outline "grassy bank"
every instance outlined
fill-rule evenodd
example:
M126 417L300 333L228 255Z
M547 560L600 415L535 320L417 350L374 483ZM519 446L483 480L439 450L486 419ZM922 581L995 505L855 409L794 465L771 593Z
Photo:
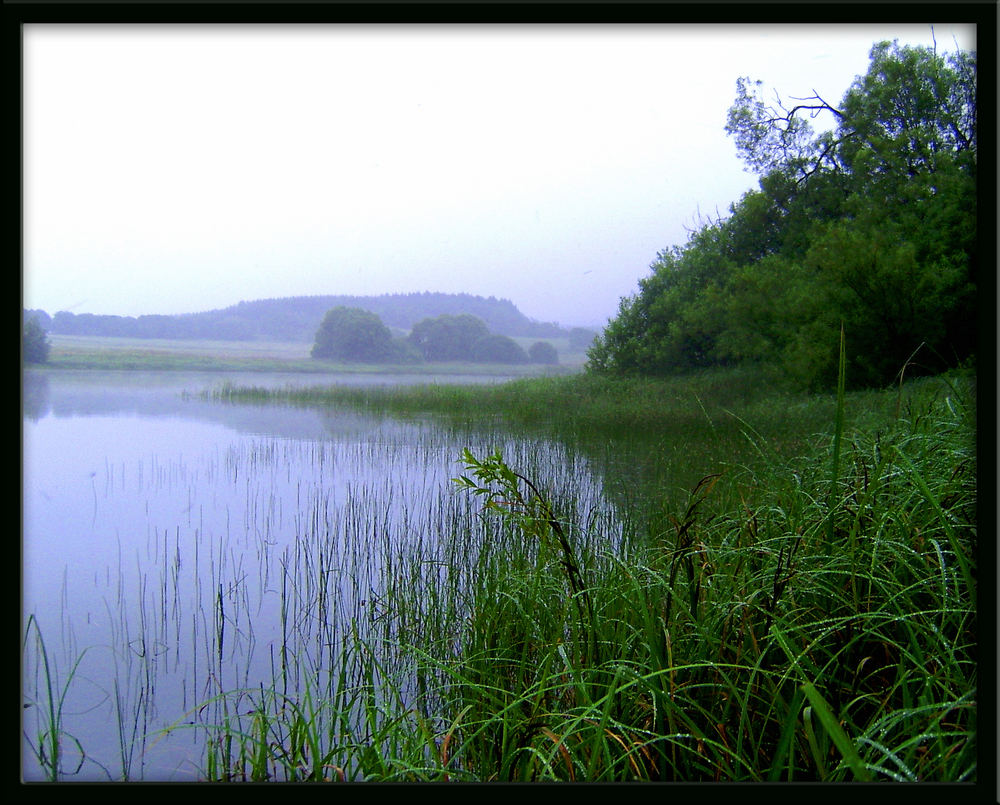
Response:
M778 383L748 371L711 371L673 379L610 378L585 374L517 380L489 386L436 384L392 386L317 385L311 388L281 389L226 385L213 393L217 399L266 404L271 400L307 406L347 406L404 419L432 415L461 429L511 428L576 446L599 467L606 467L620 493L641 501L657 497L676 503L705 474L734 471L746 466L766 466L812 451L835 421L837 395L813 395L785 390ZM892 421L905 401L899 390L853 392L845 396L843 412L847 429L870 429Z
M750 375L708 374L671 382L615 381L586 377L520 381L493 388L319 389L276 395L310 405L359 405L389 413L436 411L469 428L477 419L545 429L554 436L607 445L636 432L701 472L683 496L621 495L612 512L575 516L573 488L552 488L551 469L497 456L467 456L463 487L468 501L437 540L385 558L390 573L378 628L362 641L342 636L343 683L332 700L289 700L275 689L234 693L244 713L218 725L205 772L210 779L810 781L882 780L968 782L977 781L977 508L974 382L968 378L927 379L896 390L830 398L779 394ZM222 398L266 401L273 392L228 388Z
M244 402L277 400L308 405L350 405L402 417L431 413L444 415L457 422L481 422L495 416L511 426L545 426L560 434L595 432L615 434L638 430L650 433L701 434L703 428L717 431L722 419L742 418L765 430L799 431L798 422L807 430L832 419L836 404L836 395L813 395L782 390L778 384L751 371L710 371L674 379L616 378L585 374L524 379L488 387L435 384L408 386L355 387L319 384L311 388L282 390L228 385L213 395L217 398ZM871 414L879 415L894 407L900 398L896 392L855 392L846 397L847 417L860 421Z

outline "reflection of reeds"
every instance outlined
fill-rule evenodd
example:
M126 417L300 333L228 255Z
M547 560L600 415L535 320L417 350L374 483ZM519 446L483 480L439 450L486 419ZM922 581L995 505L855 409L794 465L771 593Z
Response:
M790 464L773 447L775 430L743 411L738 419L695 404L699 424L728 450L739 440L751 458L696 476L681 497L665 479L637 481L631 453L610 439L606 445L516 437L497 429L386 425L386 435L325 443L251 438L197 460L157 458L138 472L114 469L115 478L137 478L150 520L142 557L120 545L117 573L107 572L109 641L114 649L113 706L123 777L144 778L153 752L186 736L196 754L199 778L215 780L722 780L975 779L975 728L975 459L968 446L974 421L960 387L934 392L930 383L912 388L909 408L894 426L850 431L850 398L817 402L786 441L805 438L832 413L841 451L831 485L831 441L812 437L815 457ZM553 551L498 522L448 486L463 446L482 456L497 445L522 478L544 479L546 521L555 522ZM180 496L171 521L159 522L160 493ZM705 470L707 448L698 443L690 451ZM108 497L134 493L115 482ZM601 466L606 489L595 482L594 468ZM63 701L54 682L47 698Z
M37 723L33 739L25 728L25 736L31 750L44 772L46 779L53 782L68 774L73 775L78 774L87 758L82 745L75 736L66 731L64 722L66 698L87 649L83 650L74 660L61 687L55 667L51 666L49 654L37 621L32 613L28 618L22 650L28 658L27 648L31 640L37 662L35 673L34 696L30 696L23 709L31 709ZM79 754L79 761L73 769L68 771L64 767L65 753L62 746L67 741L73 744ZM41 685L37 678L39 667L42 674Z

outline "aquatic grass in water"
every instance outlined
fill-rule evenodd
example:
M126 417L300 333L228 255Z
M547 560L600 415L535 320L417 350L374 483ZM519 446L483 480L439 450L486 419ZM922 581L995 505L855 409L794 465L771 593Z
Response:
M300 701L307 684L318 710L338 696L346 678L368 673L374 693L368 713L393 711L395 699L416 697L410 666L395 657L389 643L416 634L428 640L433 621L395 618L393 596L416 581L407 559L411 550L429 550L453 525L458 498L449 488L459 442L448 432L428 424L371 423L353 415L348 429L325 441L249 437L206 443L202 450L143 448L119 426L117 443L138 447L122 459L104 460L85 480L84 506L89 558L71 565L55 618L45 604L46 565L32 565L26 610L47 640L53 632L69 656L76 642L87 647L88 674L67 688L59 732L75 754L72 769L62 762L58 775L70 775L83 752L88 760L74 779L204 779L206 753L215 729L233 721L231 690L270 691L287 701ZM507 437L510 453L546 459L546 445L515 446L517 437ZM379 670L373 672L345 642L348 636L369 648ZM43 522L34 512L53 510L29 501L26 540L38 540L31 524ZM26 676L28 696L41 702L44 693L41 674ZM26 665L40 668L39 641L25 639ZM23 771L30 780L45 774L30 754ZM399 693L383 702L384 686L399 676ZM576 464L562 452L551 462L572 469Z
M445 632L459 636L445 654L429 645L423 658L425 684L438 687L424 700L448 736L448 772L479 780L935 780L976 780L975 611L975 477L967 393L954 386L943 404L925 383L914 390L912 409L921 415L871 435L838 428L848 447L833 485L828 454L700 487L668 530L618 544L615 553L589 552L581 569L594 610L592 639L602 647L599 661L587 663L572 648L578 618L554 567L528 559L498 530L468 529L477 561L463 587L474 591ZM940 480L941 488L913 482L913 470Z
M37 656L42 677L35 687L41 696L26 701L23 706L25 710L31 708L38 718L34 738L26 732L25 736L31 751L44 771L46 779L53 782L65 775L75 775L79 773L86 759L86 755L80 742L75 736L66 731L64 722L66 697L76 675L84 655L80 654L74 661L66 676L65 681L60 685L56 670L50 663L50 657L36 619L29 615L24 641L33 639L37 652ZM78 757L77 763L71 770L67 770L65 762L68 753L63 749L68 742L75 747Z
M499 425L417 429L413 442L373 439L357 449L260 439L210 462L213 475L239 491L240 505L193 505L190 526L152 526L144 550L160 569L147 570L142 617L123 620L118 637L146 652L130 661L160 697L163 656L178 660L174 614L195 639L198 688L168 721L150 716L145 728L159 747L185 736L200 749L193 777L216 780L852 780L976 780L976 481L971 394L957 381L913 383L898 420L866 414L857 397L843 397L839 469L831 475L832 438L815 436L817 411L835 412L838 401L801 402L803 459L782 460L763 399L750 399L735 419L705 396L690 409L714 439L742 438L747 458L705 467L680 496L677 478L644 486L619 472L599 440L554 442L513 436ZM490 454L531 484L547 515L525 521L482 510L481 497L450 489L465 448L481 465ZM154 473L182 490L195 479L190 468ZM551 516L565 536L568 553L551 531L532 531ZM397 482L415 468L422 481L403 495ZM187 573L197 580L197 607L185 605ZM321 485L302 477L294 455L323 476ZM127 552L119 573L132 573ZM857 426L868 415L877 427Z

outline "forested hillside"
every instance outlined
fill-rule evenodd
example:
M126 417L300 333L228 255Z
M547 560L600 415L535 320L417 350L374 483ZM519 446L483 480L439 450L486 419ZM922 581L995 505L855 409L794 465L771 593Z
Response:
M314 296L281 298L242 302L227 308L192 314L130 317L59 312L50 317L45 311L26 311L26 317L37 316L42 327L51 333L73 335L97 335L142 338L299 341L312 342L327 310L339 306L360 308L375 313L387 326L408 331L418 321L443 314L470 314L484 321L491 332L511 336L546 337L564 334L557 324L531 321L509 300L469 295L424 292L375 296Z
M938 53L935 49L882 42L872 47L868 72L857 78L837 105L814 94L785 102L758 82L740 78L726 125L749 169L759 176L759 187L731 205L728 218L705 222L684 244L660 252L636 294L621 301L619 312L589 352L592 372L665 376L707 366L753 365L774 367L802 388L828 388L836 381L840 328L845 331L849 384L856 387L886 385L907 365L907 374L932 373L974 361L977 343L977 64L975 52ZM782 89L800 94L809 81L807 74L799 87ZM810 120L832 126L815 134Z

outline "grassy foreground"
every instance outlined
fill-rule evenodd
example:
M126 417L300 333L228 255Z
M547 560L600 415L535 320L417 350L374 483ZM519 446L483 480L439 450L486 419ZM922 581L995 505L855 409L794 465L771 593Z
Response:
M497 415L507 423L548 428L554 436L608 443L637 430L660 448L682 438L675 452L703 470L684 496L622 498L643 512L617 520L593 512L581 528L571 490L551 489L542 466L509 466L501 455L464 456L466 472L458 481L470 504L437 541L388 558L392 574L380 636L343 636L343 683L333 699L287 698L275 688L237 692L242 712L218 727L205 765L208 779L532 781L977 781L977 477L974 379L924 379L896 391L823 398L791 397L765 389L750 375L706 375L675 382L614 381L584 376L523 381L488 388L320 389L296 393L227 388L219 396L242 400L278 397L312 405L353 404L390 412L441 411L467 425ZM718 456L734 452L741 456L718 471Z

